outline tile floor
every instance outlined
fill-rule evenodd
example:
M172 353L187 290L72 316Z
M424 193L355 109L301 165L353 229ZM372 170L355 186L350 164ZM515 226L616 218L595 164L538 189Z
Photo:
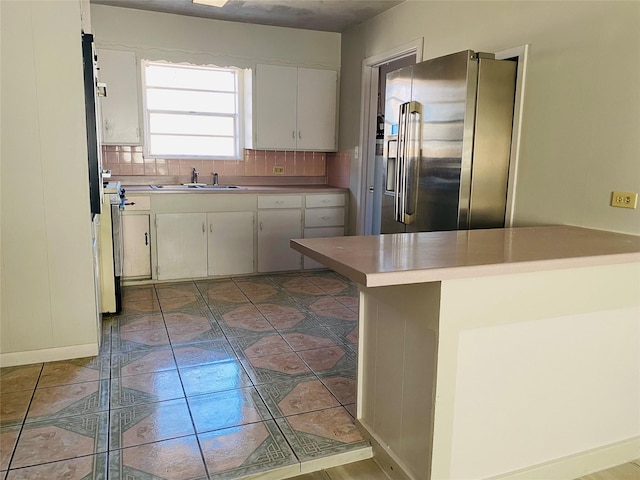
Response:
M98 357L0 369L0 477L7 480L64 478L69 480L232 479L276 469L300 472L300 462L368 448L354 424L358 289L345 278L328 271L310 273L244 277L123 288L123 314L104 318L102 347Z

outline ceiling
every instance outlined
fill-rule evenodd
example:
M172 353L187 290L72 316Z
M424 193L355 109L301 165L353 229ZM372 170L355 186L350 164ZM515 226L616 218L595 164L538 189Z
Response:
M98 4L175 14L230 21L334 32L341 32L403 2L405 0L230 0L222 8L195 4L190 0L89 0L94 4Z

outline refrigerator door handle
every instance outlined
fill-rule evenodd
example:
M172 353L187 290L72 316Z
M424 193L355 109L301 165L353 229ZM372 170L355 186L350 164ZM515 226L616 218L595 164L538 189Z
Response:
M407 225L414 223L417 206L417 198L419 171L419 165L421 153L422 137L422 106L419 102L411 101L400 105L398 141L398 156L396 168L395 212L395 220Z

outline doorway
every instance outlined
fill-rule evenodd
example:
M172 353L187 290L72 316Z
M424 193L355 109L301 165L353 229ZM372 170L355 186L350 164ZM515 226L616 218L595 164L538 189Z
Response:
M386 74L391 71L422 61L422 38L378 55L363 59L362 94L362 102L360 148L363 161L359 187L360 197L356 205L358 222L356 234L363 235L372 234L373 230L374 218L380 218L380 205L374 206L375 188L382 188L382 177L380 172L382 139L375 138L380 127L378 122L380 114L384 112L384 98Z

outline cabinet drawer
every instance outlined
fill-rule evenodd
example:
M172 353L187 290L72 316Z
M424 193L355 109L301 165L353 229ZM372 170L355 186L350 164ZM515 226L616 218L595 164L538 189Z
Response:
M305 227L315 227L336 226L340 226L344 225L345 210L342 208L325 208L327 209L318 208L316 209L305 209Z
M150 200L150 196L132 196L128 198L127 203L131 203L131 205L125 205L125 211L148 211L151 209Z
M307 195L305 203L306 208L329 207L345 206L345 194L315 194L313 195Z
M302 208L302 197L299 195L268 195L264 196L258 196L258 208L261 209L286 208Z

